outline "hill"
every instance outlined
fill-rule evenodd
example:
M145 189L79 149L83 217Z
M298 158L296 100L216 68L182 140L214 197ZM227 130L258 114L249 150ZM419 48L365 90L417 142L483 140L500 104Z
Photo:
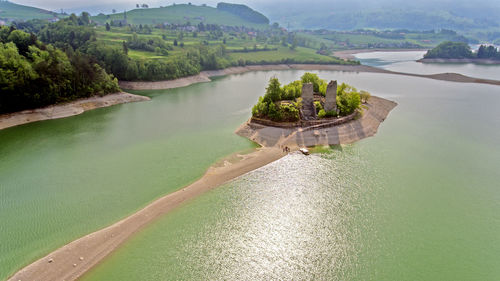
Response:
M53 12L38 8L27 6L22 5L6 1L0 0L0 19L6 21L22 20L24 21L34 19L50 19L59 15Z
M375 1L357 0L312 0L305 2L294 2L294 5L289 5L283 10L284 0L264 2L255 7L263 12L271 19L290 29L322 29L342 31L361 29L403 29L423 31L430 30L451 29L467 36L473 35L479 40L489 42L500 41L500 1L492 0L485 0L478 3L465 0L445 1L422 0L418 1L380 0Z
M195 25L201 22L205 24L214 24L230 26L243 26L257 28L264 28L268 26L269 20L261 14L243 5L224 4L217 8L211 7L205 5L199 6L187 4L175 4L170 6L157 8L150 8L134 9L125 13L120 13L109 15L105 15L101 14L91 19L102 24L115 20L123 20L126 16L127 23L136 24L158 24L162 23L177 24L185 24L188 22Z

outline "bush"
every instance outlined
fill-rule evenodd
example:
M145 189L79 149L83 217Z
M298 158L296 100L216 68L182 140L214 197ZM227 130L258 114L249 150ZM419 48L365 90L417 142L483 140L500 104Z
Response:
M301 77L301 81L303 84L308 83L312 83L313 85L313 91L319 93L322 87L324 91L326 94L326 88L327 84L325 80L319 78L317 74L307 72Z
M345 116L353 113L356 109L360 108L361 104L361 98L359 92L355 88L348 85L343 82L337 90L337 104L341 116Z
M323 107L319 101L315 101L314 103L316 110L316 112L318 112L323 109Z
M330 111L326 111L323 109L321 109L318 113L318 117L321 118L337 117L338 115L336 111L334 110Z
M288 105L281 105L279 109L280 114L280 121L286 121L291 122L298 121L300 118L299 109L294 106L295 105L290 104Z
M269 104L266 101L265 102L263 97L259 97L259 101L258 102L252 109L252 116L262 118L262 117L266 117L268 113Z
M303 85L301 81L294 81L289 84L284 86L282 89L282 99L285 100L293 100L300 97L302 93L302 87Z
M268 108L268 116L271 120L276 121L281 121L282 119L281 113L278 107L272 102L270 102Z
M363 103L367 103L371 97L371 94L369 92L365 91L360 91L360 96L361 100Z

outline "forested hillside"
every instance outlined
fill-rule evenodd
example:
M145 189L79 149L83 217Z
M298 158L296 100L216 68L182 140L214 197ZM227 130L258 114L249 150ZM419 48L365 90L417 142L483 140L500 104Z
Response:
M97 64L93 58L64 44L57 44L65 47L66 52L50 44L42 43L36 35L6 27L0 27L0 113L10 112L39 107L60 102L68 101L83 97L87 97L98 94L103 95L108 93L117 92L119 88L116 80Z

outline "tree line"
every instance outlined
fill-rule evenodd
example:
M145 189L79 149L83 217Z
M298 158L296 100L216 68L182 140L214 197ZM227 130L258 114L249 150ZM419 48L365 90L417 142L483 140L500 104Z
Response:
M448 41L440 44L436 47L428 51L423 57L431 59L433 58L448 59L487 59L500 60L500 53L496 47L491 45L490 46L484 45L480 46L477 51L473 52L468 44L461 42L454 42Z
M98 94L102 95L119 91L117 79L107 73L93 58L78 51L66 52L51 44L42 43L35 34L26 32L10 27L0 27L0 113L5 113L40 107L60 102L70 101L79 98L87 97Z

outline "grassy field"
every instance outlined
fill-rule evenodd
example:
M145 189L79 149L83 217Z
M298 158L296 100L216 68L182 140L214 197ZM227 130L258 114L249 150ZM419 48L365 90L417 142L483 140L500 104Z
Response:
M298 47L294 50L289 49L291 48L279 46L277 50L269 51L265 51L242 53L231 53L230 55L233 59L238 60L243 60L255 63L264 62L289 60L313 62L322 63L339 63L338 59L332 57L321 55L316 53L316 50L302 47Z
M318 54L315 48L297 47L293 50L280 44L274 44L258 41L254 38L250 36L240 36L241 34L231 34L223 33L227 43L223 45L223 39L211 40L207 32L197 32L196 38L193 33L187 32L183 32L183 40L179 39L179 31L169 30L153 29L152 34L137 34L138 37L147 40L155 38L164 39L174 49L169 51L168 55L162 55L149 51L129 49L128 55L132 58L150 60L161 60L166 61L174 59L179 55L187 52L190 46L197 46L204 43L213 46L224 45L228 51L230 59L237 61L243 60L253 64L263 62L278 62L283 60L309 62L326 63L339 63L340 61L335 57ZM98 42L103 42L107 45L112 45L117 47L121 47L125 41L132 37L132 33L125 27L111 27L111 31L107 31L102 25L96 28ZM260 50L264 48L270 49L267 51L254 51L254 47ZM174 40L178 40L178 46L173 45ZM249 52L240 52L246 47ZM185 45L182 48L181 43Z
M321 44L322 43L334 50L352 49L369 48L431 48L436 46L443 41L458 41L466 39L458 34L442 32L429 33L431 32L418 32L414 31L408 32L379 32L370 30L365 32L360 31L346 32L342 32L328 31L323 33L317 32L302 32L298 35Z
M261 24L257 24L247 21L236 15L207 6L199 6L184 4L178 4L160 8L136 9L126 12L126 18L128 23L135 24L159 24L163 23L176 24L184 24L188 22L195 25L201 22L205 24L214 24L230 26L243 26L255 28L267 28L269 25ZM92 20L101 23L109 22L113 20L120 20L124 19L124 13L118 13L110 15L101 15L93 17Z
M0 1L0 19L13 20L20 20L43 19L48 19L53 18L58 14L49 11L37 8L26 6L4 1Z

